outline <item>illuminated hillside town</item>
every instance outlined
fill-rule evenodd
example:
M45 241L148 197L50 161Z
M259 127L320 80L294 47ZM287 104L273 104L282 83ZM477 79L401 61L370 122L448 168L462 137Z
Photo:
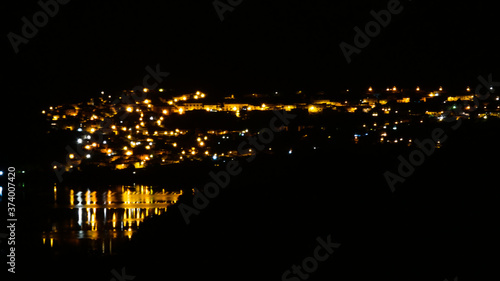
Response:
M164 165L180 163L184 161L210 161L217 166L222 161L236 157L247 157L257 152L272 154L276 153L291 154L298 150L319 150L332 144L411 145L419 128L430 125L436 127L443 123L465 120L483 120L500 117L500 95L492 94L480 102L471 87L464 87L462 92L448 92L442 87L433 90L416 87L412 89L402 89L395 86L383 89L367 88L364 92L354 94L348 89L332 98L321 92L313 96L307 96L300 91L284 97L279 91L267 95L254 93L240 96L231 95L219 100L210 100L207 94L199 91L179 95L163 89L153 90L144 87L141 100L135 99L133 91L110 94L103 92L88 101L75 104L52 106L42 111L51 126L51 130L64 130L74 132L77 137L70 146L76 148L68 150L68 160L65 165L59 162L52 168L70 170L86 165L116 169L141 169L154 165ZM257 135L264 125L255 124L254 119L266 119L272 111L286 112L300 117L280 129L290 138L285 147L274 147L272 143L264 149L243 148L238 145L248 138Z

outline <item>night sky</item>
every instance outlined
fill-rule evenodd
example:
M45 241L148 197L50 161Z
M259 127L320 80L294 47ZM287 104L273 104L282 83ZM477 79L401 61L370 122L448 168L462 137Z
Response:
M383 88L393 85L401 87L455 87L462 89L467 85L476 85L476 76L498 71L500 63L497 39L500 25L496 19L498 15L490 2L479 0L446 4L433 1L401 1L402 13L392 16L391 20L361 53L352 55L352 62L348 64L339 47L341 41L354 45L354 27L364 28L373 18L369 11L387 9L387 1L243 1L230 12L224 12L224 21L220 20L212 1L73 1L59 6L58 13L47 22L27 44L19 44L19 52L15 54L7 36L11 32L22 35L22 16L32 20L34 14L42 9L35 1L21 1L2 3L4 12L4 65L7 69L2 110L16 108L22 113L17 119L29 124L23 114L37 113L45 106L86 100L102 91L118 91L142 84L146 66L160 64L160 70L172 73L160 86L181 91L204 90L211 96L220 97L230 94L279 91L292 93L298 90L314 93L318 91L336 92L344 88L365 89L368 85Z

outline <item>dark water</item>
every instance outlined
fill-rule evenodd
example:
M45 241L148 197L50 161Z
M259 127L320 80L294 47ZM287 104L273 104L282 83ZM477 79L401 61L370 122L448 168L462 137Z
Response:
M176 191L169 191L151 186L138 185L130 186L111 186L107 188L88 189L65 187L58 190L58 186L54 185L53 195L54 199L45 218L40 242L55 254L59 254L71 252L78 252L94 254L113 254L126 244L140 227L146 218L166 212L169 206L176 202L177 198L181 193Z

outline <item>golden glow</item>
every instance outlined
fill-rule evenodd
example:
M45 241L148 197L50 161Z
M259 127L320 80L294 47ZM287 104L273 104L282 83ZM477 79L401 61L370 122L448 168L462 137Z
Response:
M128 156L130 156L134 153L133 152L129 150L129 151L126 152L127 157Z
M69 158L72 159L74 159L75 155L73 154L69 154Z
M420 87L417 86L416 91L420 91Z
M471 90L469 86L468 86L466 90L468 92L472 91Z
M126 110L128 112L132 112L133 110L133 108L131 107L127 107Z
M395 86L393 86L392 91L397 91L397 87Z
M372 86L371 88L370 86L368 89L369 92L372 92L373 90Z
M168 115L168 111L166 109L161 112L166 115L167 113Z
M441 85L439 88L439 91L443 91L443 87Z
M164 90L165 89L161 88L160 87L159 92L163 92Z
M147 93L149 90L148 88L143 88L143 92Z

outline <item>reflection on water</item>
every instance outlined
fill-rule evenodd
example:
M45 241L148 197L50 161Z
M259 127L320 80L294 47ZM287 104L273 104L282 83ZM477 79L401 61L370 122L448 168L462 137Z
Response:
M153 215L158 215L166 211L168 206L176 202L178 197L183 192L165 192L165 190L157 190L153 187L140 185L132 186L118 186L103 190L76 190L68 188L59 191L54 184L54 198L53 215L49 219L46 231L42 232L42 243L47 247L53 248L54 252L71 251L92 253L113 254L118 248L129 240L134 232L138 230L144 219Z

